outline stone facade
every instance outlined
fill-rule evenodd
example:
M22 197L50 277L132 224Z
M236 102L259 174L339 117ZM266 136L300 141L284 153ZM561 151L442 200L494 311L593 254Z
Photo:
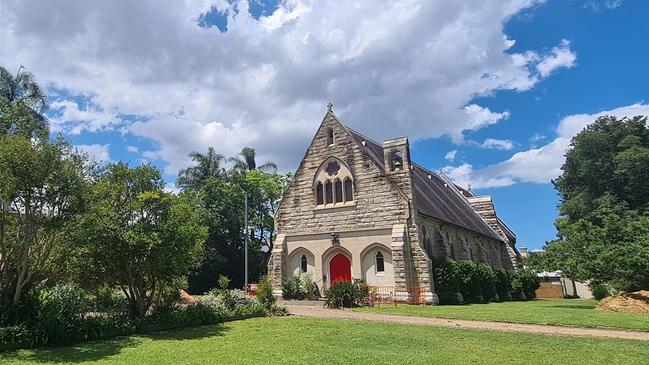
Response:
M333 258L343 256L348 260L351 278L363 280L372 285L391 287L403 296L408 296L413 287L431 303L437 302L432 278L431 259L442 257L464 258L488 262L493 265L504 266L502 258L506 242L493 232L490 237L420 214L416 208L410 152L407 138L388 139L382 146L346 128L329 109L324 118L294 176L280 204L274 220L278 233L267 269L277 296L281 294L281 279L301 272L311 275L322 295L340 273L339 265L333 266ZM437 245L430 244L431 234L441 236Z

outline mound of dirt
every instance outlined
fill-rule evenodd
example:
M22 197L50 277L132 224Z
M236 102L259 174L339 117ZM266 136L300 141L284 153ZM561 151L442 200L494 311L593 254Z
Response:
M649 291L636 291L638 292L633 292L605 298L601 300L595 310L603 311L616 312L641 313L649 314Z
M195 302L197 300L182 289L180 291L180 302L183 304L190 304Z

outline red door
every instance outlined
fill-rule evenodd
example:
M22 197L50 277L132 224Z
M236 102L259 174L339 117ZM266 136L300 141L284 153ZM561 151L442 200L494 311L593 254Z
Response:
M330 284L333 285L333 283L340 281L351 281L351 261L344 255L338 252L330 261L329 267L330 279Z

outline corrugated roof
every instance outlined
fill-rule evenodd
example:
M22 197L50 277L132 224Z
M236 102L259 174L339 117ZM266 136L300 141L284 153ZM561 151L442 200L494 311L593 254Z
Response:
M461 194L452 187L438 175L427 171L422 167L413 163L413 177L415 209L420 213L470 230L499 240L501 239L472 208ZM365 146L365 150L369 156L382 171L384 171L384 153L382 145L347 127L352 137L360 144ZM462 193L469 191L462 189Z
M450 223L499 240L501 239L486 223L459 193L442 178L438 175L427 171L414 163L413 171L414 199L416 209L422 214Z

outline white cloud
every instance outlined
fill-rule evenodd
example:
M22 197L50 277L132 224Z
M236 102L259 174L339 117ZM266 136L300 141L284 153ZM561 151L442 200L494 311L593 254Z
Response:
M619 7L623 4L623 0L588 0L584 6L584 8L589 8L595 12L599 12L603 10L610 10L615 9Z
M533 133L535 134L531 137L530 137L529 141L535 143L533 142L538 142L542 140L546 139L546 136L539 133Z
M554 71L559 68L570 68L574 66L576 61L576 54L570 50L570 41L563 39L559 46L552 48L551 54L544 57L536 66L541 77L547 77Z
M457 150L452 150L447 153L446 154L444 158L449 161L451 161L455 160L456 157L458 152Z
M466 163L459 166L447 166L442 170L457 183L465 185L471 184L475 188L499 187L512 185L518 182L549 183L554 178L558 177L561 173L561 167L565 159L564 155L573 137L587 126L592 123L600 116L609 115L619 118L641 115L649 116L649 104L634 104L593 114L579 114L567 116L561 120L556 130L558 136L552 141L543 146L516 153L506 160L498 163L477 169L474 169L472 165Z
M98 162L109 162L110 160L109 150L110 144L91 144L89 145L75 145L76 148L84 153L88 154L88 156Z
M134 153L139 153L139 148L136 146L127 146L127 149L126 147L127 152Z
M508 54L515 41L503 34L503 24L521 11L543 1L528 0L474 0L463 2L439 0L357 1L353 2L300 0L284 0L272 15L255 20L248 12L248 1L121 0L85 2L73 1L45 2L34 0L4 0L0 5L0 60L12 70L23 64L37 76L39 82L60 93L52 105L57 110L52 126L69 134L89 133L115 130L147 139L156 147L151 153L168 164L167 171L172 174L188 163L187 153L213 146L221 153L231 155L247 144L257 148L260 160L275 160L283 170L294 168L321 119L327 102L333 101L337 114L349 125L378 140L406 134L413 140L447 135L461 141L464 132L479 129L509 117L509 111L493 111L471 101L477 96L488 96L500 90L526 91L557 68L574 66L574 55L565 41L545 55L534 50ZM199 28L197 18L213 5L228 14L228 32L222 33L216 28Z
M514 142L510 140L505 140L490 138L486 138L483 142L481 146L483 148L489 149L506 150L510 150L514 148Z
M115 113L107 112L94 105L88 105L84 108L80 108L77 102L70 100L57 100L50 104L50 108L56 115L50 119L53 130L68 133L73 135L77 135L85 131L92 132L99 132L107 130L111 130L124 123L121 119L117 117Z

